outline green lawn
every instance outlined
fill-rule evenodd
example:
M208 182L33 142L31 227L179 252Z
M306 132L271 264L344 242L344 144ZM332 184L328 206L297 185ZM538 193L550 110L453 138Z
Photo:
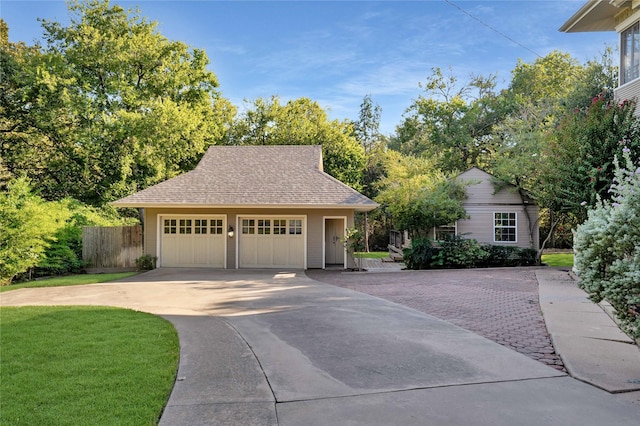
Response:
M2 307L0 313L2 367L0 373L0 424L13 425L149 425L156 424L173 386L179 355L179 343L177 334L171 323L154 315L123 309L104 307Z
M553 254L543 254L541 259L544 264L545 262L548 266L557 267L573 267L573 253L555 253Z
M363 258L367 258L382 259L388 257L389 257L389 252L356 252L355 255L356 258L362 257Z
M92 274L85 274L65 276L13 284L5 286L0 286L0 292L1 292L23 288L40 287L65 286L90 284L113 281L137 274L139 272L126 272L122 273Z

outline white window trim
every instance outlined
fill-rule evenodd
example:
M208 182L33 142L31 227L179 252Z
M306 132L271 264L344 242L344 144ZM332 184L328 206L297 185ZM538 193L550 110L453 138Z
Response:
M493 228L492 226L493 234L493 242L503 244L518 244L518 213L510 211L496 211L492 213L492 218ZM503 213L511 214L515 214L515 223L514 227L515 231L515 241L506 241L496 240L496 231L495 233L497 227L495 223L496 220L495 215L498 214L505 214ZM511 228L511 226L500 226L499 228Z
M624 66L625 60L625 51L624 47L625 33L631 30L635 27L640 34L640 21L636 21L624 29L625 30L620 31L619 36L620 40L619 45L620 49L619 58L619 79L618 86L621 87L637 80L640 78L640 64L638 71L638 76L629 80L625 80L625 75L626 67ZM640 56L640 51L636 53Z
M442 240L437 240L437 229L443 227L441 226L437 226L439 227L434 226L433 229L433 237L434 241L440 241ZM458 234L458 222L457 220L453 223L454 231L454 235L457 236ZM450 226L448 225L443 225L448 227Z

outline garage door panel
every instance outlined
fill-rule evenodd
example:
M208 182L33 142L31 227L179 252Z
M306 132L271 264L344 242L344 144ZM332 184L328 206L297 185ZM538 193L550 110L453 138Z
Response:
M272 217L240 218L241 232L239 239L239 267L290 268L303 268L305 255L303 230L304 218L300 217L290 218Z
M273 264L273 241L271 236L261 236L256 239L257 241L257 264L261 266L268 266Z
M223 232L225 220L225 216L196 216L192 217L182 216L163 217L161 223L161 242L160 265L168 267L213 267L220 268L224 267L224 257L226 240Z

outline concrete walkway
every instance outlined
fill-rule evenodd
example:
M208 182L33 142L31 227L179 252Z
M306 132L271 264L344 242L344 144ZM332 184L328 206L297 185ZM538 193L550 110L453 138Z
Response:
M181 359L176 383L161 421L162 425L471 425L638 425L640 407L580 381L454 325L391 302L311 280L301 272L185 270L159 269L120 282L70 287L15 290L0 295L0 305L107 305L127 307L162 315L174 323L181 339Z
M539 294L540 304L546 324L556 350L560 355L569 374L573 377L613 393L633 393L622 395L640 403L640 350L633 340L621 331L614 321L601 306L590 301L584 291L577 287L576 283L567 272L550 269L543 269L535 271L539 284Z

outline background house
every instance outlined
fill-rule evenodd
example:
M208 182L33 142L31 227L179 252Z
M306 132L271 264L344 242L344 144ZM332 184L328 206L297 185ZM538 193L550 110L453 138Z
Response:
M458 220L455 224L434 228L429 236L440 241L445 234L462 235L466 238L475 239L479 242L488 244L513 246L539 249L539 209L535 202L527 196L522 197L515 186L507 186L497 189L492 175L478 168L474 167L457 176L456 179L472 183L466 189L467 197L463 204L470 219Z
M515 186L507 185L498 189L494 183L495 177L475 166L457 176L456 179L470 182L466 189L467 197L462 203L469 218L449 225L433 228L428 236L435 240L442 240L445 235L460 235L468 239L474 239L483 244L511 246L539 249L539 208L532 199L525 194L521 195ZM400 259L403 248L411 245L406 232L392 231L390 245L390 257Z
M211 146L194 170L113 202L114 207L144 208L144 253L158 257L158 266L173 267L252 268L323 268L329 265L352 267L343 242L346 228L354 226L354 211L369 211L378 206L375 202L322 171L322 151L320 146Z
M570 18L561 26L560 31L567 32L616 31L620 36L620 48L619 81L618 87L613 91L615 99L620 100L633 99L637 100L640 96L640 2L636 0L589 0ZM640 108L635 111L640 113Z

